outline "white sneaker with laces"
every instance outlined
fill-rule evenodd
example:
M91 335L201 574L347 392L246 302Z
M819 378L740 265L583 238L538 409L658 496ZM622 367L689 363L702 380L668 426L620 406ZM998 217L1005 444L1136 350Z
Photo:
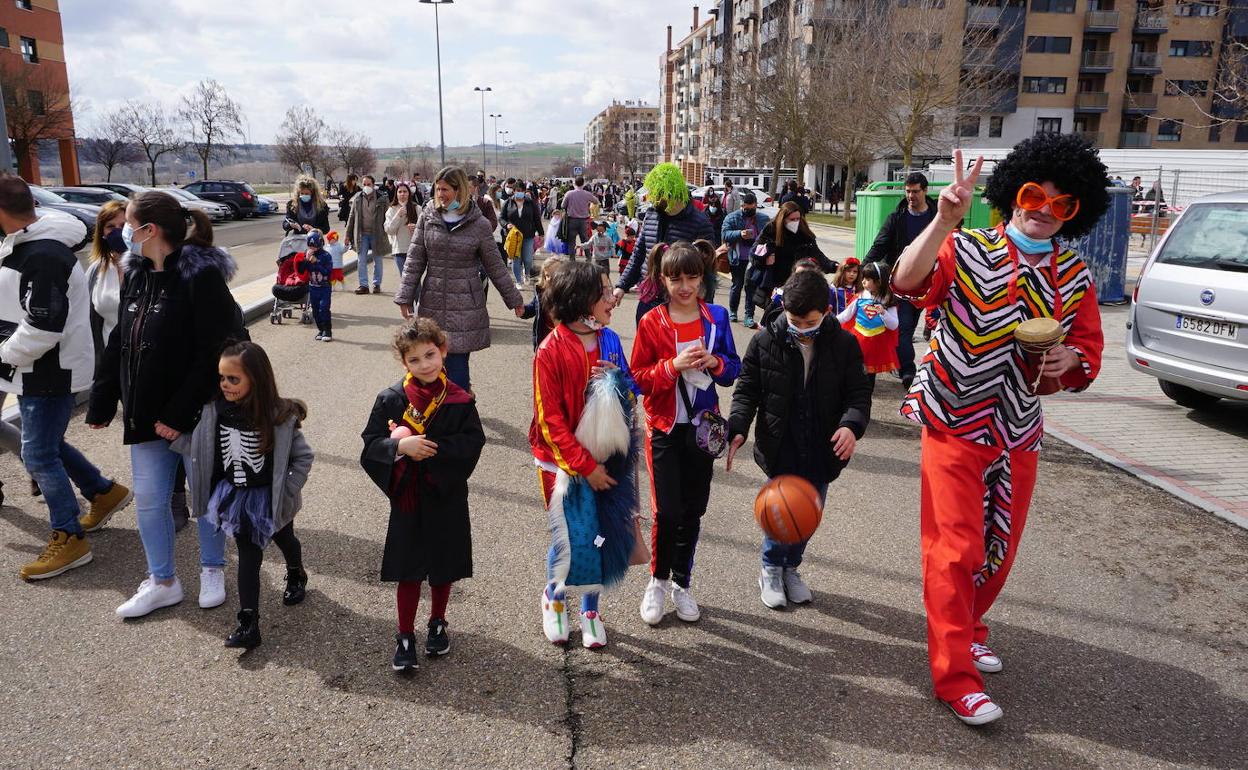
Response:
M999 656L985 644L973 642L971 646L971 652L975 666L980 672L989 673L996 673L1003 670L1003 663Z
M144 616L155 610L177 604L182 601L184 596L182 587L179 580L175 577L173 583L166 585L160 584L150 576L142 582L134 595L115 610L116 614L122 618L136 618Z
M808 586L796 568L784 568L783 573L784 590L788 601L797 604L805 604L812 601L813 596Z
M761 593L761 600L768 607L772 609L778 609L786 607L787 603L784 587L783 568L779 567L765 566L761 569L758 581Z
M598 649L606 646L607 640L605 626L597 610L581 613L580 619L583 647L587 649Z
M640 615L644 622L652 626L659 624L663 618L667 596L671 591L671 580L662 580L652 577L644 592L640 607Z
M985 692L975 692L946 703L960 720L969 725L982 725L996 720L1003 716L1003 711Z
M199 607L206 609L214 608L223 604L226 598L225 577L223 568L205 567L201 569L199 601Z
M569 618L565 598L561 597L549 598L544 588L541 594L541 602L544 634L549 641L554 644L563 644L567 642L569 637Z
M700 608L689 590L673 583L671 596L674 604L677 617L681 620L687 622L695 622L700 619Z

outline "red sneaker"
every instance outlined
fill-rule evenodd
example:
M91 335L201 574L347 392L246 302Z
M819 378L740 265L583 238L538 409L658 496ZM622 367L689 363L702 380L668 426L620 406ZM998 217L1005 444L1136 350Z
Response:
M982 725L996 720L1003 716L1003 710L984 692L974 692L952 701L946 701L947 705L951 708L960 720L969 725Z
M975 667L981 672L988 673L996 673L1003 670L1003 664L1001 660L987 645L980 643L972 643L971 648L971 653Z

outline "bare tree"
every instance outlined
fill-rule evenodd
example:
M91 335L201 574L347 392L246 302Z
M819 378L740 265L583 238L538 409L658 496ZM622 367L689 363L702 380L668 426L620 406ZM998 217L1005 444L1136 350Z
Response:
M1217 68L1213 82L1189 80L1165 80L1165 96L1184 97L1177 102L1185 108L1166 110L1175 103L1166 100L1159 102L1160 111L1148 116L1150 121L1180 120L1186 128L1203 129L1248 123L1248 38L1234 37L1228 33L1220 43ZM1225 15L1231 8L1221 6L1214 15ZM1134 94L1127 92L1128 105L1134 103ZM1197 124L1189 117L1193 111L1199 116Z
M139 162L143 157L139 150L126 137L126 128L119 113L112 112L97 123L92 132L92 136L83 140L80 145L79 155L82 160L103 166L106 171L106 181L111 181L111 175L116 167Z
M48 69L43 67L27 66L15 57L5 57L0 68L0 89L3 93L8 134L15 154L24 166L42 141L70 138L73 133L73 105L69 91L54 82Z
M181 150L184 146L177 133L164 105L158 102L152 103L132 100L127 102L118 114L118 118L124 126L124 137L138 150L149 165L150 182L153 186L157 184L156 170L157 162L162 156Z
M213 79L206 79L200 81L189 95L183 97L178 116L186 125L189 131L190 145L202 161L203 178L209 178L209 164L211 160L228 158L232 153L225 143L234 138L242 138L242 114L239 104L231 99L222 85Z
M367 135L359 132L352 132L340 125L329 130L326 135L328 153L349 173L364 174L372 172L377 164L376 154L371 145L371 141Z
M401 169L401 178L406 179L410 179L411 175L417 164L419 155L417 149L413 146L409 145L401 148L397 154L396 159L396 163Z
M323 135L326 131L326 125L309 105L295 105L288 109L276 139L277 154L279 162L299 173L305 171L316 178L318 169L328 166L326 148L322 147Z

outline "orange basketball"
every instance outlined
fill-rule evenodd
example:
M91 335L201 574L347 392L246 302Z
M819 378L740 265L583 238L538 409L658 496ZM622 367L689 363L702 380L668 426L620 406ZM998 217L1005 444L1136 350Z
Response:
M805 479L794 475L782 475L770 480L760 491L754 504L754 515L759 526L770 539L783 543L790 544L806 541L814 534L822 518L822 501L815 487Z

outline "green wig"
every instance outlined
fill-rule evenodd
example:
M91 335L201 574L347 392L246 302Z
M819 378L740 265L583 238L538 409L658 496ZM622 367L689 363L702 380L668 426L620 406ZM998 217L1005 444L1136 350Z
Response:
M680 168L672 163L659 163L646 176L644 181L650 200L658 205L661 200L670 206L674 204L676 209L688 203L690 197L688 188Z

